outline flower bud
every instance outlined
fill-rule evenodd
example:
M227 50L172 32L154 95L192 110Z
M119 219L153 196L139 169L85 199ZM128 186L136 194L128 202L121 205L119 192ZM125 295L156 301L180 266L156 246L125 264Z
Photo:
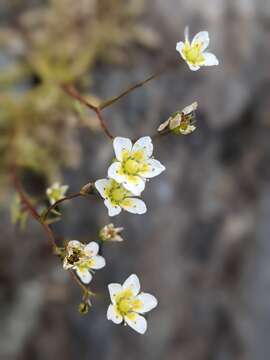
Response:
M80 192L82 195L86 195L92 193L92 192L94 188L94 184L92 183L88 183L82 187L80 191Z
M101 240L104 241L109 241L122 242L123 240L123 238L118 234L123 231L123 227L114 227L114 224L110 223L102 228L100 231L99 235Z
M80 314L85 315L89 312L90 306L90 304L85 302L83 302L79 304L78 309L78 310Z

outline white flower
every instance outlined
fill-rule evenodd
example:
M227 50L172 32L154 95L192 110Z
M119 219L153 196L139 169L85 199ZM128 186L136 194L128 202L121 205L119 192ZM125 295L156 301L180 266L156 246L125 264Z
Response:
M69 186L65 185L61 185L59 182L55 182L51 187L47 188L46 193L50 203L52 205L59 200L60 200L65 197L66 191L68 190Z
M71 269L75 270L78 276L84 284L88 284L92 280L92 276L91 271L96 270L103 268L106 264L105 260L102 256L98 256L99 246L96 242L91 242L86 245L76 240L70 240L66 248L66 255L64 259L63 266L65 270Z
M180 53L182 57L187 63L189 67L192 71L196 71L200 69L201 66L211 66L220 64L217 58L214 54L208 52L204 52L210 43L209 34L207 31L202 31L196 34L190 44L189 37L189 30L187 26L185 29L185 42L181 41L176 44L176 50Z
M112 179L100 179L95 182L95 186L101 196L105 199L104 202L105 205L108 209L109 216L113 216L118 215L121 211L123 209L131 213L136 214L143 214L147 211L145 203L140 199L132 197L134 195L130 191L126 190L123 186Z
M107 319L112 321L116 324L119 324L123 322L139 333L144 334L147 328L147 321L141 314L148 312L157 306L158 302L156 298L152 295L147 293L140 292L140 283L138 278L135 274L131 274L128 278L122 285L115 283L109 284L108 287L112 304L109 305L107 312Z
M197 104L199 103L195 102L190 105L184 108L181 112L179 110L175 113L167 120L159 126L158 131L162 131L169 127L169 129L175 133L175 134L179 134L186 135L191 133L197 128L194 124L195 116L195 111L199 105Z
M105 226L101 229L99 234L102 241L106 241L121 242L123 241L123 239L120 234L123 230L125 228L121 227L115 227L114 224L111 223Z
M113 142L114 149L117 161L110 166L108 170L108 177L113 179L117 182L122 184L125 188L138 197L145 188L146 179L154 177L160 174L165 168L160 162L152 158L153 146L150 136L139 138L133 146L130 139L121 137L116 137Z

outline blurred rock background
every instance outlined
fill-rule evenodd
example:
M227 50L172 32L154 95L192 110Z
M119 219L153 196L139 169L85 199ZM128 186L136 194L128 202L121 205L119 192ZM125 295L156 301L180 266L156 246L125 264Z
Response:
M3 75L15 59L21 62L31 49L25 49L25 36L35 35L33 27L24 34L16 19L28 15L30 23L38 19L29 11L54 12L60 6L58 21L69 28L63 8L74 18L77 10L84 21L77 23L78 31L85 30L81 36L74 35L74 41L83 40L78 52L88 46L95 54L86 64L81 74L76 73L72 78L88 96L105 99L117 94L134 82L142 80L167 61L176 61L175 43L183 38L183 29L188 23L193 34L202 29L209 29L211 40L210 48L220 58L220 66L192 73L181 60L178 67L136 91L104 112L108 125L114 134L135 138L152 133L171 113L195 100L199 102L197 130L188 137L163 137L155 141L155 156L166 165L166 173L152 180L143 195L149 211L144 217L122 214L114 219L114 223L125 227L125 243L107 245L103 251L109 266L96 274L92 286L99 294L88 316L82 316L75 310L82 294L53 256L40 227L30 219L24 232L10 223L9 207L13 195L6 173L8 142L3 135L20 128L20 138L29 138L32 144L18 164L22 165L24 183L29 191L40 197L48 183L57 178L68 184L71 192L78 190L84 183L104 176L112 155L112 146L95 124L91 113L76 114L66 96L52 93L62 78L62 73L48 72L42 77L31 61L21 78L13 83L0 77L2 109L0 113L2 167L0 265L0 358L4 360L92 359L203 360L264 360L270 357L270 222L270 187L269 182L270 136L270 3L263 0L156 0L127 2L83 0L72 2L68 0L38 1L1 0L0 5L0 20L5 34L0 59ZM122 282L130 273L136 273L141 277L143 289L156 295L160 306L149 316L149 330L145 336L138 335L128 328L114 325L106 320L106 310L109 300L105 288L109 282ZM63 206L63 221L54 226L58 234L69 239L95 240L100 227L110 221L101 201L79 199ZM22 118L21 107L15 114L9 110L22 103L28 108L24 95L41 87L43 91L38 100L46 109L42 118L34 98L32 112ZM46 38L57 47L57 43L50 33ZM87 120L87 126L80 127L78 118ZM42 168L48 169L49 178L43 177ZM96 35L97 28L106 30L104 35ZM20 31L21 39L9 32ZM87 38L89 31L98 44ZM34 152L36 161L27 161ZM48 68L55 70L53 59ZM39 153L40 148L47 150L45 155ZM8 111L4 105L12 101ZM54 166L46 166L55 158ZM129 3L131 8L124 8L124 3ZM26 147L19 142L20 151Z

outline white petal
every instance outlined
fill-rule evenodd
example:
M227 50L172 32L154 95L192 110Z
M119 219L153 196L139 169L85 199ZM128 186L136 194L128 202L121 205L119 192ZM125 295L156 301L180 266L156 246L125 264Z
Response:
M156 298L152 295L147 293L140 293L136 298L140 300L142 303L142 309L141 309L137 312L141 313L145 313L151 310L157 306L158 302Z
M141 200L136 198L127 198L121 202L121 207L127 211L134 214L144 214L147 210L145 203Z
M147 178L151 178L156 176L158 175L165 170L165 168L159 161L154 159L151 159L147 161L148 166L149 164L149 168L147 171L139 173L142 176Z
M148 136L144 136L146 137L142 137L136 141L134 145L133 144L132 152L135 152L139 150L144 150L145 153L148 158L152 156L153 150L153 146L151 138Z
M175 115L171 120L169 126L170 130L172 130L178 127L178 125L179 127L182 121L182 113L179 113Z
M178 51L181 55L183 58L183 53L184 43L181 41L177 43L176 46L176 51Z
M193 102L192 104L185 107L182 111L183 114L184 112L184 115L187 115L197 110L198 106L198 103L197 102Z
M105 198L107 197L106 193L106 189L112 186L112 180L110 179L100 179L95 182L95 186L98 191L103 198Z
M168 126L171 119L171 116L170 118L166 120L166 121L159 125L158 129L157 129L159 132L162 131Z
M97 255L97 254L99 250L99 246L96 242L93 241L89 243L85 246L84 250L85 252L88 256L93 256Z
M205 61L203 65L206 66L210 66L219 65L219 62L217 58L214 54L208 52L204 52L206 53L203 53L203 55L205 59Z
M51 187L53 189L58 189L60 186L60 182L54 182Z
M111 304L112 305L109 305L107 312L107 319L113 321L115 324L119 324L123 321L123 317L116 311L115 307Z
M91 282L92 278L92 276L90 272L86 269L82 270L76 269L76 272L78 276L84 284L89 284Z
M69 248L67 249L78 248L83 248L84 246L84 244L83 244L77 240L70 240L68 243L67 247Z
M132 143L130 139L122 137L116 137L115 139L114 137L113 145L115 153L117 160L122 161L122 152L125 151L130 152L132 148Z
M113 179L119 183L122 183L126 178L126 177L123 173L121 176L120 171L122 166L120 162L116 162L112 164L111 164L108 170L108 177Z
M119 293L123 291L122 285L121 285L117 283L112 283L108 285L109 295L110 293L110 298L113 304L115 303L115 298L117 295Z
M201 43L202 46L201 51L203 51L208 47L210 42L209 35L208 31L202 31L198 33L194 36L194 37L192 41L191 46L193 46L196 42Z
M106 264L105 260L102 256L96 255L98 256L94 256L92 259L93 265L92 263L91 268L95 270L95 269L97 270L103 268Z
M143 334L146 332L147 328L147 322L145 318L138 314L134 313L133 312L134 316L130 317L125 316L124 319L127 324L133 329L138 332L138 333Z
M111 201L108 199L104 201L105 206L107 207L109 216L114 216L118 215L121 211L121 207L117 205L113 205Z
M128 176L123 183L124 188L131 192L133 195L140 196L141 192L145 189L145 180L143 179L139 176Z
M181 134L183 135L187 135L190 134L196 130L196 126L192 125L189 125L185 130L181 130Z
M140 282L138 277L134 273L127 278L123 284L123 289L131 289L135 297L140 291Z
M66 193L69 187L68 185L64 185L62 186L61 187L61 191L63 195Z
M189 42L189 28L190 27L186 26L184 31L185 41L188 42Z
M75 266L71 264L67 261L67 258L65 258L63 262L63 268L66 270L70 269Z
M199 70L200 68L200 66L196 65L194 65L190 63L187 61L188 67L189 65L190 70L195 71Z
M54 205L55 204L57 200L53 198L49 198L50 205Z

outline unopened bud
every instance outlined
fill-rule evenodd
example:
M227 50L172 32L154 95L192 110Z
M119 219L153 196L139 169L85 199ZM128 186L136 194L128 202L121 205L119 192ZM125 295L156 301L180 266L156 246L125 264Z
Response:
M119 242L123 241L123 238L118 234L123 231L123 227L114 227L114 224L110 223L102 228L100 231L99 235L101 240L104 241L112 241Z
M82 187L80 191L80 192L82 195L86 195L92 193L94 188L94 184L92 183L88 183Z
M85 315L89 312L90 307L89 303L83 303L85 302L81 303L80 303L78 307L78 312L79 310L80 314Z

